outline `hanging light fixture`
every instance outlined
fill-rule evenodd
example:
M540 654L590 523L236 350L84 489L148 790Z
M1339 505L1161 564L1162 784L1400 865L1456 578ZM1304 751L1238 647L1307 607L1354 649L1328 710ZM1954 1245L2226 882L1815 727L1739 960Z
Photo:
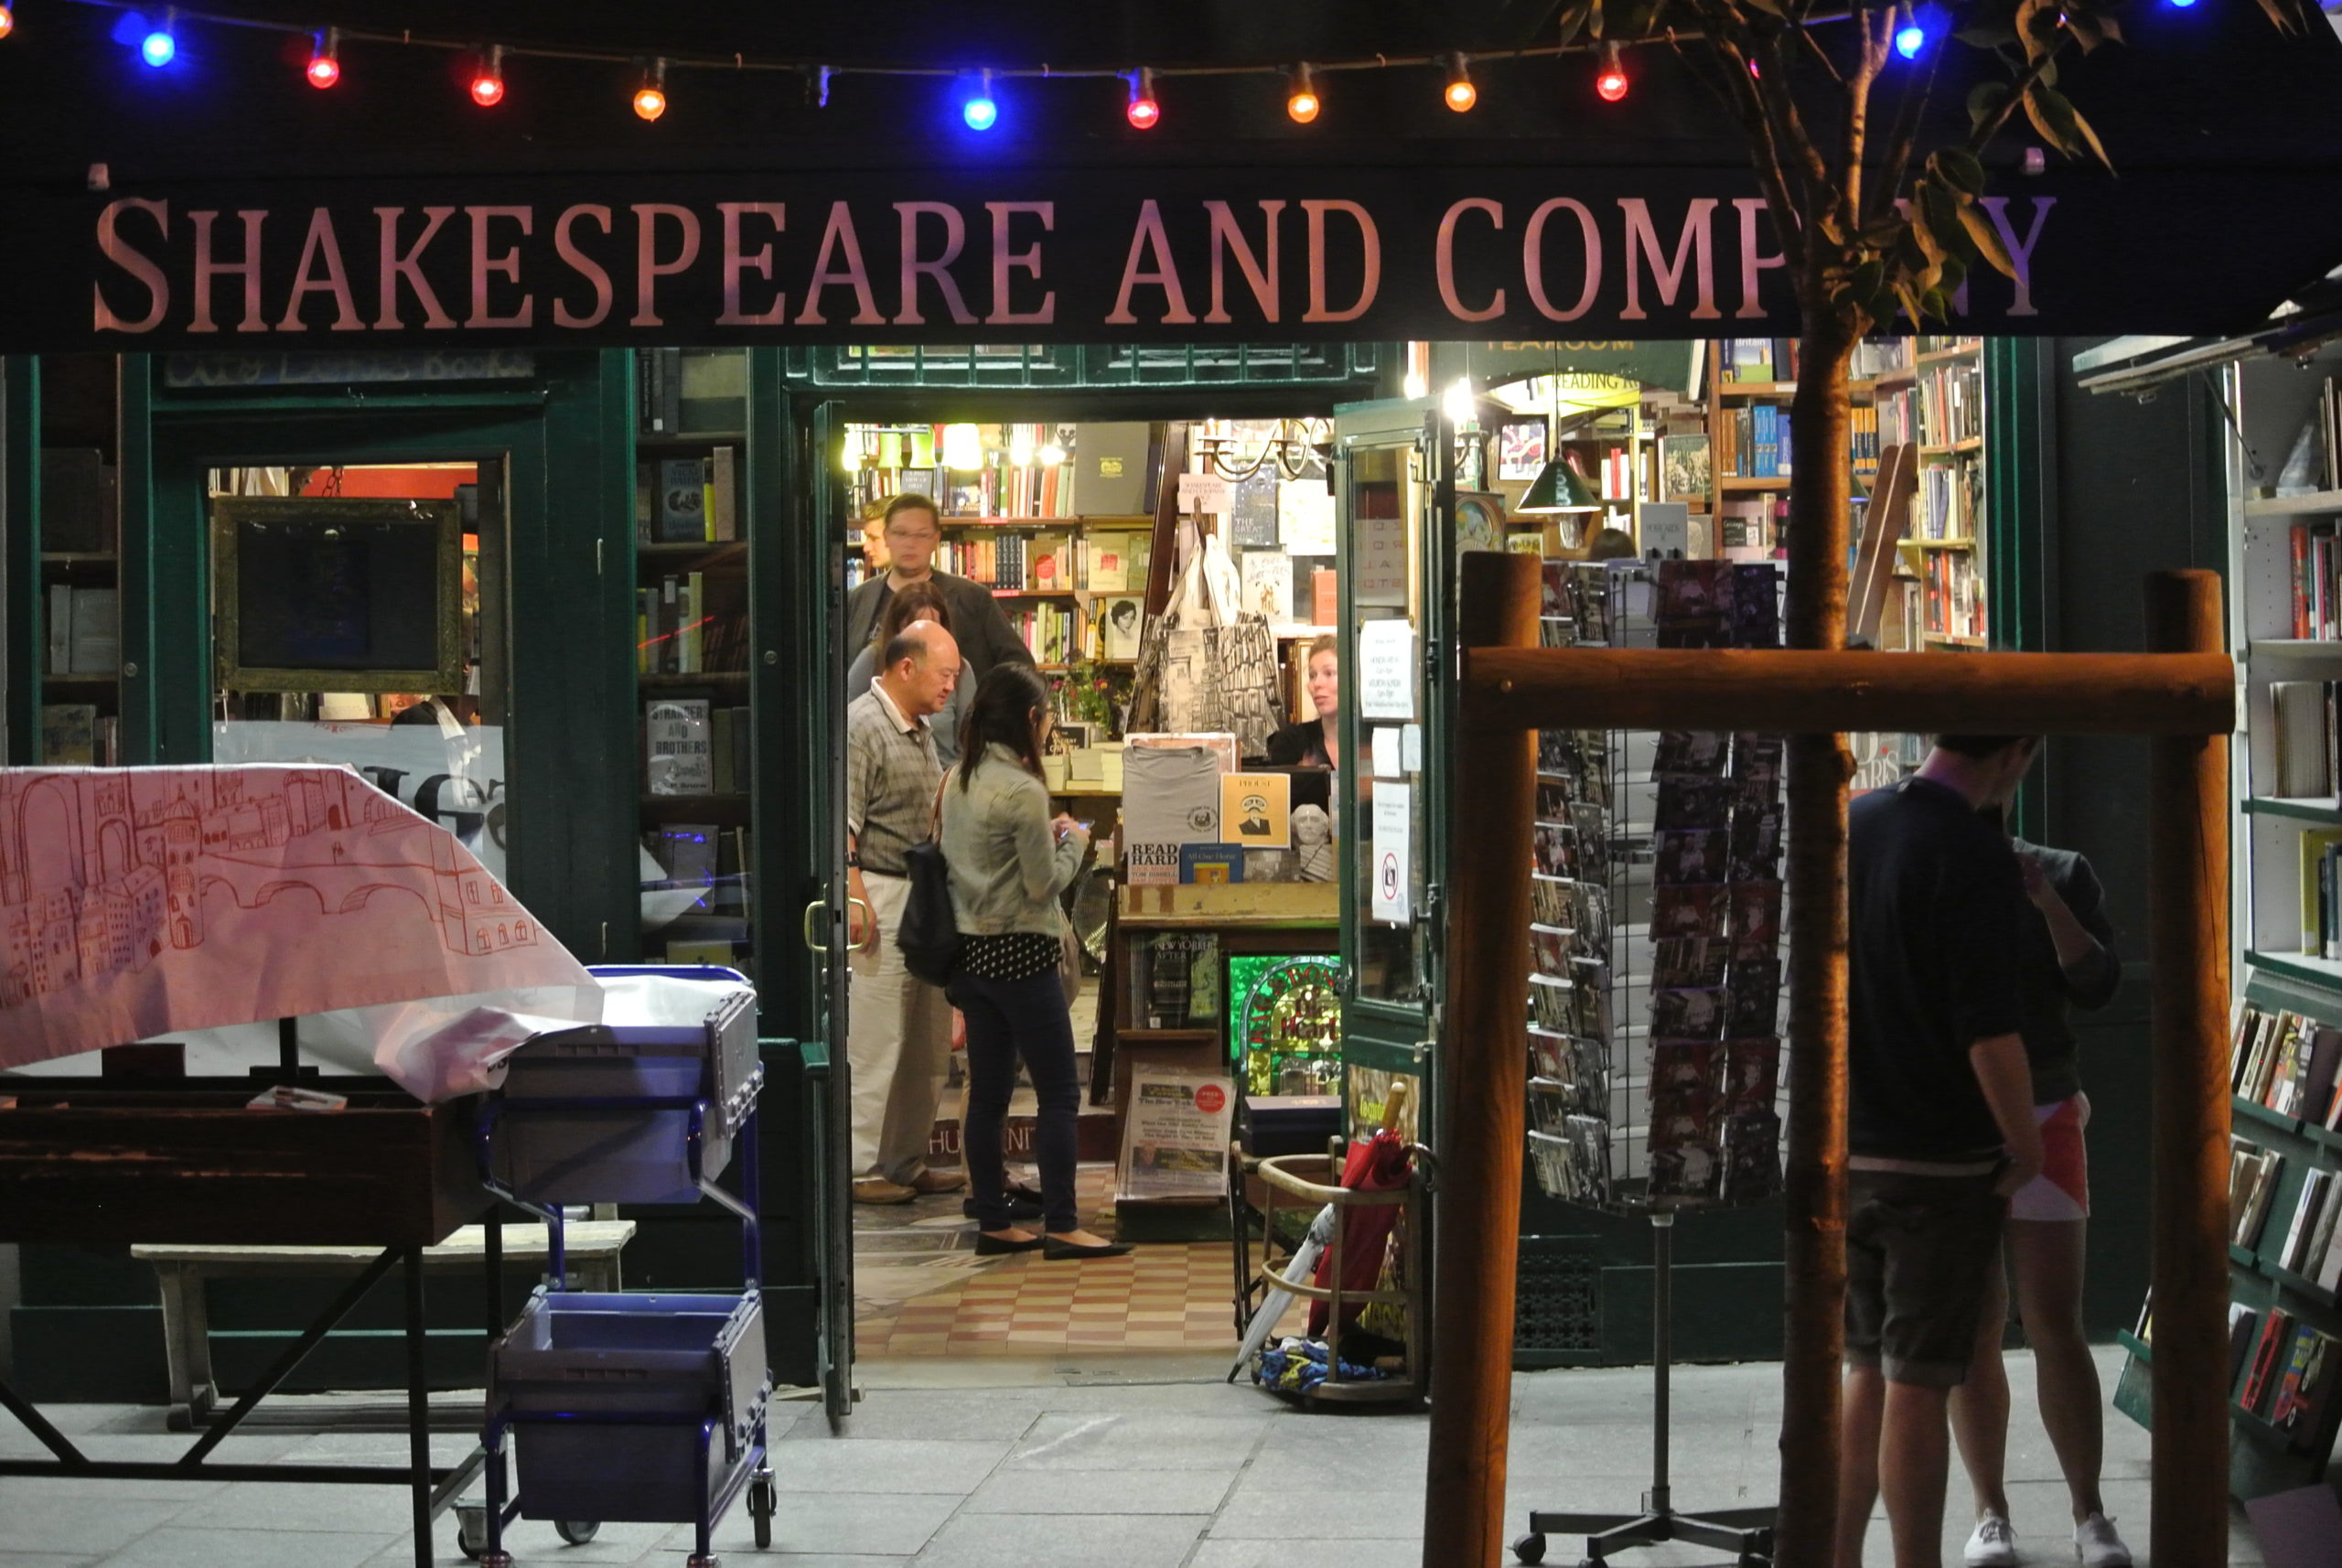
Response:
M505 84L501 70L504 45L491 45L477 69L469 85L469 93L477 104L484 108L493 108L502 102L505 92Z
M0 38L5 38L13 30L14 19L11 8L6 4L0 4Z
M1128 75L1130 97L1126 107L1126 120L1134 129L1150 130L1159 124L1161 109L1154 90L1154 73L1151 68L1141 67Z
M320 90L330 89L339 81L341 70L338 59L338 27L329 27L314 42L312 55L305 69L305 76L309 84Z
M1549 457L1526 493L1512 509L1516 513L1543 515L1602 512L1606 509L1600 494L1566 459L1560 446L1560 367L1557 349L1554 371L1551 384L1551 410L1548 432Z
M632 108L639 117L647 122L654 122L663 114L668 105L668 99L664 85L667 60L663 57L654 59L641 83L632 97Z
M972 472L983 467L983 448L978 426L972 424L952 424L944 425L941 459L941 467L953 471Z
M1305 61L1295 66L1288 74L1288 96L1286 107L1289 117L1298 124L1309 124L1317 117L1321 104L1315 84L1313 69Z
M1618 46L1615 43L1604 43L1600 57L1600 68L1595 83L1597 95L1606 102L1618 102L1627 96L1630 83L1624 68Z
M1453 112L1460 113L1469 112L1477 104L1477 89L1470 77L1467 59L1464 53L1457 51L1449 57L1449 75L1444 92L1444 102Z

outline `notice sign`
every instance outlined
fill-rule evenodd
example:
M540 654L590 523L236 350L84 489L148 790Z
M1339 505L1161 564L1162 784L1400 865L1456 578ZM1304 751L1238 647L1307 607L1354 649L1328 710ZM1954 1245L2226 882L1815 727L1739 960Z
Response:
M1228 1078L1202 1076L1137 1064L1132 1069L1129 1109L1124 1124L1118 1197L1129 1198L1224 1198L1228 1189L1226 1168L1232 1112L1233 1085Z
M1177 497L1180 510L1184 514L1228 516L1233 509L1234 488L1231 481L1219 476L1183 472L1177 478Z
M1377 922L1398 926L1412 925L1412 785L1378 780L1372 803L1370 918Z
M1353 602L1359 605L1403 607L1407 602L1407 539L1405 520L1395 516L1381 517L1356 515L1352 522L1357 540L1354 570Z
M1359 628L1358 643L1359 665L1359 686L1361 716L1371 721L1413 722L1417 717L1415 703L1415 630L1412 623L1400 619L1366 621Z

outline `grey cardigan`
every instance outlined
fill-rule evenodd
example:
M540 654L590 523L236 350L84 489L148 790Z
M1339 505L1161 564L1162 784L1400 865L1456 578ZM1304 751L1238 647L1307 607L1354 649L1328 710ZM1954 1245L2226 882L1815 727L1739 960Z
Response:
M946 779L942 798L940 843L950 868L950 888L956 922L965 937L1031 932L1058 936L1064 928L1058 898L1079 873L1089 848L1085 838L1076 833L1053 845L1047 789L1006 746L993 742L984 748L983 762L964 789L957 771Z

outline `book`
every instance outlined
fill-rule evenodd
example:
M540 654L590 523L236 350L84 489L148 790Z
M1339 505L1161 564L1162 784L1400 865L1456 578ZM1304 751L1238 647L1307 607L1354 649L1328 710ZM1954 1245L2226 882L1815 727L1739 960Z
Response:
M1323 627L1335 625L1338 618L1338 585L1337 574L1332 568L1312 567L1310 571L1311 596L1311 624Z
M2277 793L2290 799L2332 798L2336 790L2329 768L2328 699L2327 682L2309 681L2278 681L2269 686L2273 715Z
M1144 423L1082 423L1076 427L1074 483L1081 512L1090 516L1132 517L1150 510L1146 499L1152 455L1152 426Z
M658 541L667 542L704 542L708 536L705 511L705 483L703 460L695 457L661 459L659 466L656 521Z
M719 831L712 824L677 822L663 824L658 829L654 854L668 874L669 886L679 888L713 888L715 881ZM690 907L693 911L705 912L709 902L704 898Z
M1231 511L1228 521L1228 542L1238 549L1275 548L1279 543L1278 489L1281 471L1274 462L1263 462L1255 471L1236 482Z
M2274 1380L2281 1375L2280 1363L2289 1346L2294 1319L2284 1310L2273 1307L2267 1312L2238 1401L2241 1408L2260 1414Z
M645 728L648 791L653 795L702 796L714 793L710 704L705 699L667 699L646 703Z
M2330 890L2324 886L2324 861L2326 851L2342 843L2342 829L2305 828L2300 835L2300 861L2301 952L2318 955L2334 924L2331 914Z
M41 708L41 762L49 766L89 766L97 764L96 745L97 709L91 703L49 703Z
M707 515L707 539L719 542L734 542L741 536L738 525L738 480L736 449L729 444L714 446L709 460L706 504Z
M1187 843L1179 846L1179 881L1186 884L1207 885L1225 885L1245 881L1245 851L1241 844L1216 843Z
M56 584L48 588L45 636L47 646L47 672L52 675L66 675L71 673L71 639L73 589L69 585Z
M1242 611L1259 615L1273 625L1290 623L1294 618L1292 560L1284 551L1273 549L1252 549L1242 553Z
M2236 1390L2237 1380L2246 1367L2257 1337L2259 1315L2242 1304L2231 1302L2229 1307L2229 1387L2232 1392ZM2144 1341L2152 1343L2147 1334L2138 1336Z

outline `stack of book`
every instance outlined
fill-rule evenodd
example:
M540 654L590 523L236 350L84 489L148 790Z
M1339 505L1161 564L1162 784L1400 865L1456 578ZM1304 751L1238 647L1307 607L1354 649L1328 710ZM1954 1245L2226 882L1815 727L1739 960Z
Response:
M640 460L637 466L635 531L639 543L696 543L734 542L740 538L739 469L735 446L716 444L706 457L688 456Z
M2307 1172L2276 1262L2278 1265L2331 1293L2342 1283L2342 1244L2337 1244L2337 1217L2342 1217L2342 1173L2315 1168Z
M2238 1097L2279 1113L2342 1132L2342 1031L2295 1014L2242 1008L2232 1040L2232 1090Z
M747 624L743 614L712 609L705 574L695 572L664 575L659 586L637 589L637 671L640 674L693 674L746 670Z
M1791 423L1789 409L1771 404L1753 403L1734 410L1734 473L1737 478L1787 478L1791 472Z
M2283 1307L2270 1307L2251 1357L2237 1404L2242 1409L2294 1435L2297 1446L2308 1447L2326 1423L2342 1372L2342 1351L2332 1336L2299 1319Z
M2229 1200L2231 1244L2248 1251L2254 1251L2285 1163L2281 1154L2232 1135Z
M1798 374L1799 345L1793 338L1729 338L1722 340L1719 363L1722 379L1726 383L1766 383L1794 381Z
M2272 714L2276 794L2288 799L2333 799L2336 793L2337 726L2336 722L2337 683L2315 681L2277 681L2269 685Z
M1984 403L1983 373L1980 363L1949 362L1929 366L1919 375L1917 386L1919 440L1927 446L1948 446L1982 436Z
M46 628L48 675L114 676L119 667L119 594L113 587L80 587L56 583L48 587Z

